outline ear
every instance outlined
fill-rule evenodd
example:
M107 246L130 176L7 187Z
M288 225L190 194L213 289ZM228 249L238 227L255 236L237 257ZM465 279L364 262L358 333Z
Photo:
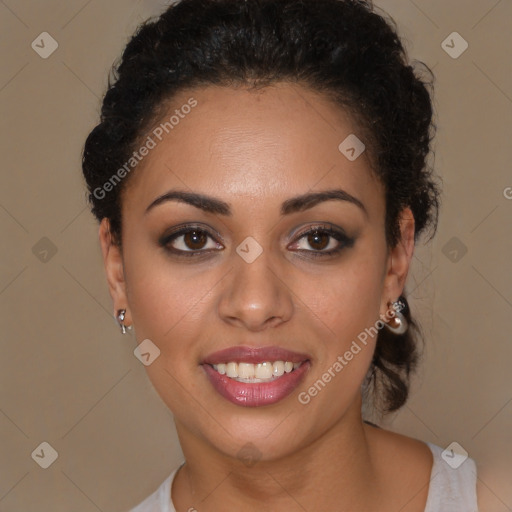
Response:
M110 229L110 224L108 218L103 218L100 224L99 231L99 238L109 290L113 302L114 310L114 317L119 309L127 309L124 322L127 326L131 325L130 313L127 306L126 289L124 275L124 267L121 250L119 246L115 244Z
M414 250L414 241L415 223L413 213L409 207L403 209L399 217L400 231L401 235L396 247L389 249L387 270L384 280L384 284L381 302L381 314L385 314L389 309L389 302L397 299L402 294L412 258Z

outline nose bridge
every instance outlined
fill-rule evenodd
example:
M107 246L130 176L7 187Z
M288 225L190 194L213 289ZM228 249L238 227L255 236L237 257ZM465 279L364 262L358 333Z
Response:
M285 321L289 319L292 311L292 300L290 292L279 275L279 270L275 260L269 249L264 249L254 238L248 237L239 245L233 253L233 266L228 288L220 301L219 313L225 320L242 322L249 329L258 329L262 327L271 319Z

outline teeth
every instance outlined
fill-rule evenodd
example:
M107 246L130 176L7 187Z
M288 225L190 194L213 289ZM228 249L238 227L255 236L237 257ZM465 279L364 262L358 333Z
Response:
M273 364L269 362L265 362L261 363L258 363L255 367L254 371L255 375L254 376L259 379L268 379L272 378L273 374Z
M234 362L230 362L213 365L213 368L221 374L241 382L261 382L270 381L280 377L285 373L289 373L300 367L302 363L293 363L289 361L277 361L273 362L263 362L255 364L242 362L238 363Z
M277 377L282 376L284 373L284 362L282 361L277 361L273 363L273 375Z
M231 378L238 377L238 367L237 363L233 362L229 362L231 363L227 363L226 368L226 375Z
M238 373L234 376L246 379L250 379L255 377L255 368L253 364L245 363L239 363L238 366ZM258 374L258 378L262 378L259 376Z

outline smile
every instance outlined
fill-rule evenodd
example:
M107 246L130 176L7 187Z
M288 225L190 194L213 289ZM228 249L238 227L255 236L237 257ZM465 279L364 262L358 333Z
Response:
M201 365L215 391L232 403L240 406L251 407L256 407L274 404L289 396L298 386L311 366L308 354L301 354L276 347L264 347L258 348L239 346L214 353L205 359Z
M273 362L263 362L255 364L251 363L236 362L222 363L216 365L212 365L217 372L239 382L253 383L258 382L270 382L282 376L286 373L290 373L300 367L302 363L295 363L288 361L277 361Z

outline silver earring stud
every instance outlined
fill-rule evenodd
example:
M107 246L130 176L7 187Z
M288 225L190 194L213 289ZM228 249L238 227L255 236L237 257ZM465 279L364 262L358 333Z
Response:
M391 303L391 305L394 311L393 316L389 322L385 323L386 328L394 334L399 335L403 334L407 331L408 327L408 323L406 318L400 311L405 308L405 303L399 299Z
M131 330L132 326L126 326L124 323L125 316L126 312L126 309L122 309L117 311L117 316L116 318L119 325L121 329L122 334L126 334L128 330Z

